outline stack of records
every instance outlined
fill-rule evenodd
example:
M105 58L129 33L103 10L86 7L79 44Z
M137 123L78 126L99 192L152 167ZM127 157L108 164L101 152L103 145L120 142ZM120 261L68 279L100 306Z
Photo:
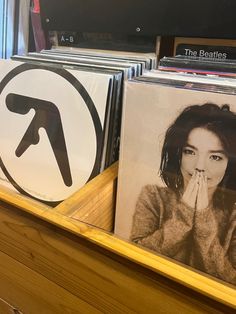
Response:
M159 61L158 69L164 71L172 71L188 73L193 73L207 75L214 75L221 76L236 77L236 60L224 59L220 60L215 58L189 57L179 55L174 57L164 57Z
M22 0L18 1L10 0L0 0L0 58L10 58L14 54L25 54L28 50L29 24L29 16L30 0Z
M79 48L78 48L58 46L53 48L49 51L52 53L55 53L74 54L82 56L88 56L96 58L103 58L121 60L127 60L145 63L145 69L152 70L150 69L155 69L157 66L157 56L158 50L157 48L157 53L149 52L151 53L137 52L124 51L110 50L104 50L80 48Z
M102 58L90 56L52 51L44 51L40 53L32 53L22 56L16 55L10 60L2 60L0 64L0 113L1 119L0 128L1 153L1 183L31 197L49 204L54 205L70 196L92 178L118 159L122 104L123 82L127 79L142 74L146 66L147 60L136 61L131 58Z
M116 235L133 242L152 251L209 274L232 284L236 284L236 262L235 257L236 221L236 79L217 77L212 77L152 71L125 83L121 138L115 230Z
M215 75L207 75L179 72L178 73L174 72L155 70L151 70L153 71L148 71L144 73L141 77L137 78L137 80L147 82L152 82L166 85L166 81L170 85L171 85L177 88L182 88L189 89L187 88L198 90L209 90L213 91L218 92L218 86L220 86L220 93L229 92L234 93L231 87L235 86L235 82L233 78L227 77L222 77ZM206 79L207 81L210 84L206 84Z

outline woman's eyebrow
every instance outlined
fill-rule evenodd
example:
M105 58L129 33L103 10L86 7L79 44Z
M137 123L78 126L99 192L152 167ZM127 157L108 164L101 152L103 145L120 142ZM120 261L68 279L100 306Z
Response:
M196 150L198 149L194 146L190 144L186 143L187 144L183 147L189 147L195 149Z
M209 150L209 153L218 153L226 155L226 152L224 150L218 149L220 150ZM184 148L189 147L195 150L197 150L197 148L193 145L186 143L186 146L185 144Z
M226 155L226 152L223 150L211 150L208 152L213 153L220 153Z

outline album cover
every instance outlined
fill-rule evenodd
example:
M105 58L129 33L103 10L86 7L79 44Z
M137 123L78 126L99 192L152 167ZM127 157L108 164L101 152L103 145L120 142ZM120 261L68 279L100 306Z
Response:
M117 201L115 223L115 234L155 253L167 257L229 283L236 284L236 262L235 258L236 224L236 163L236 96L232 94L213 93L210 88L203 91L188 89L169 85L167 79L165 85L152 82L134 80L125 83L119 168ZM230 80L235 84L230 88L235 94L236 82ZM207 85L208 79L204 78Z
M25 56L13 56L12 59L15 60L31 62L39 62L42 64L48 64L48 66L54 65L55 66L61 66L65 68L70 67L75 67L81 70L88 71L93 71L101 73L107 73L113 75L113 85L114 83L111 99L112 102L110 110L110 115L107 121L109 131L107 131L107 141L104 142L104 147L101 167L101 171L110 165L118 159L119 149L120 126L121 122L122 103L123 87L123 81L134 76L133 69L126 65L112 65L94 64L92 61L87 63L81 62L76 60L70 61L66 61L61 55L61 58L41 58L41 54L29 54Z
M78 69L55 67L36 63L25 63L9 60L1 60L0 65L0 121L0 138L1 156L0 165L5 177L2 177L1 184L5 185L6 178L16 190L24 194L53 205L67 198L100 172L104 141L107 115L110 111L113 83L113 76L109 74L87 71L82 71Z

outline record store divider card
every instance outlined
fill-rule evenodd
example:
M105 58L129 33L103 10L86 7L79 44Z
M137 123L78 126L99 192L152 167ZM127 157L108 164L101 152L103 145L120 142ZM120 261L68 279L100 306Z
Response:
M109 96L109 90L111 75L68 69L25 63L9 60L1 60L0 65L0 131L1 163L0 183L39 200L53 204L63 200L81 187L91 178L99 173L101 158L107 100Z
M189 80L184 84L184 78L180 75L182 87L178 81L178 75L170 75L167 80L161 79L161 74L156 78L154 73L148 77L141 77L132 82L127 82L125 87L118 182L118 190L115 225L115 232L118 236L131 241L158 254L165 256L232 284L236 285L236 262L235 258L236 228L236 163L236 85L234 80L229 80L231 87L220 86L220 82L227 85L227 81L223 79L215 79L202 78L202 84L197 84Z

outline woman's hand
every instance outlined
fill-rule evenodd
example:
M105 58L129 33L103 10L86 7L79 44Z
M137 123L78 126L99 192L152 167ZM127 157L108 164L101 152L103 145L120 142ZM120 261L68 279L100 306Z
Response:
M183 201L189 206L192 208L197 210L201 210L207 207L209 202L208 199L208 195L207 178L204 173L197 170L195 170L190 180L182 197Z
M196 209L198 211L207 208L209 203L208 192L207 180L207 176L202 172L200 172L199 175L199 187L197 196Z
M195 170L183 194L182 199L186 204L194 209L196 207L198 191L199 187L198 180L199 182L199 172Z

